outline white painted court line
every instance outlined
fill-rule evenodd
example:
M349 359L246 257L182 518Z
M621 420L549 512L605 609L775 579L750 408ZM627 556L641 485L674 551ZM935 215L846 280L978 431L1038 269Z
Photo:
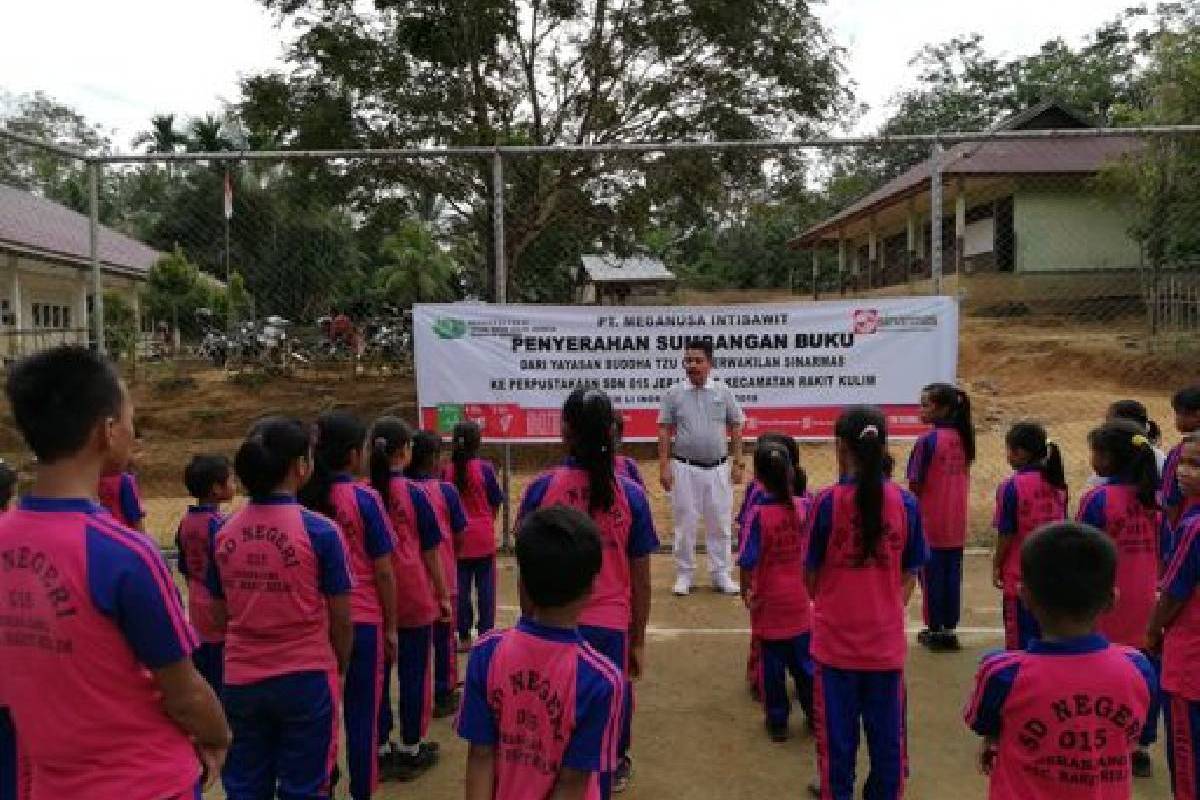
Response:
M650 625L647 629L647 634L653 636L675 637L692 635L699 636L711 636L740 635L748 636L751 632L749 628L663 628ZM1003 628L991 627L961 627L955 632L966 635L997 636L1004 634ZM906 633L911 636L915 636L922 628L914 626L906 628Z

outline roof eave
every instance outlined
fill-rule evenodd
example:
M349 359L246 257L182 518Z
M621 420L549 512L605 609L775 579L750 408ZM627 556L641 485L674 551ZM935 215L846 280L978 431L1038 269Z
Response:
M91 268L91 259L71 254L48 250L6 240L0 239L0 252L11 252L16 254L86 270ZM149 270L130 265L123 265L101 260L100 265L102 271L112 274L135 278L141 280L146 280Z

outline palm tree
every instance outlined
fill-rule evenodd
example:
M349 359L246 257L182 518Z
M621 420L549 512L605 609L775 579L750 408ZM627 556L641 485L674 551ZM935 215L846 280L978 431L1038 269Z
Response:
M454 258L439 245L428 225L418 220L407 220L400 225L399 229L384 240L381 249L386 261L374 275L376 295L383 301L401 307L407 307L419 302L434 302L454 299L462 268Z
M223 134L223 122L211 113L202 118L193 119L189 127L189 135L186 141L186 148L188 152L218 152L234 149L231 141Z
M170 114L152 116L150 129L137 135L133 141L135 147L147 145L147 153L172 153L176 151L177 147L187 141L186 137L175 129L175 115Z

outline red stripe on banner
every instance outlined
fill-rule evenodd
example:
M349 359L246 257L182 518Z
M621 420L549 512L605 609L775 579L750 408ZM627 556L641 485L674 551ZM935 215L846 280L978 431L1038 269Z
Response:
M543 442L557 441L560 436L560 408L525 408L512 404L453 404L436 407L421 407L421 427L449 435L455 423L471 419L481 425L485 439L496 441ZM833 437L836 420L843 410L843 406L821 406L817 407L746 408L745 436L752 438L769 431L782 433L804 440L827 440ZM887 416L890 436L904 438L917 437L929 429L919 421L920 405L890 405L881 407ZM626 441L656 441L658 432L658 410L653 408L622 409Z

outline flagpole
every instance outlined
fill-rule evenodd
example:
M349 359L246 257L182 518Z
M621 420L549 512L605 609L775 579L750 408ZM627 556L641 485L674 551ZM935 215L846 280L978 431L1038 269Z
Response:
M223 207L224 251L225 280L227 309L227 333L232 334L233 328L233 306L229 293L231 273L230 244L230 219L232 215L232 190L229 170L226 168L224 178Z

